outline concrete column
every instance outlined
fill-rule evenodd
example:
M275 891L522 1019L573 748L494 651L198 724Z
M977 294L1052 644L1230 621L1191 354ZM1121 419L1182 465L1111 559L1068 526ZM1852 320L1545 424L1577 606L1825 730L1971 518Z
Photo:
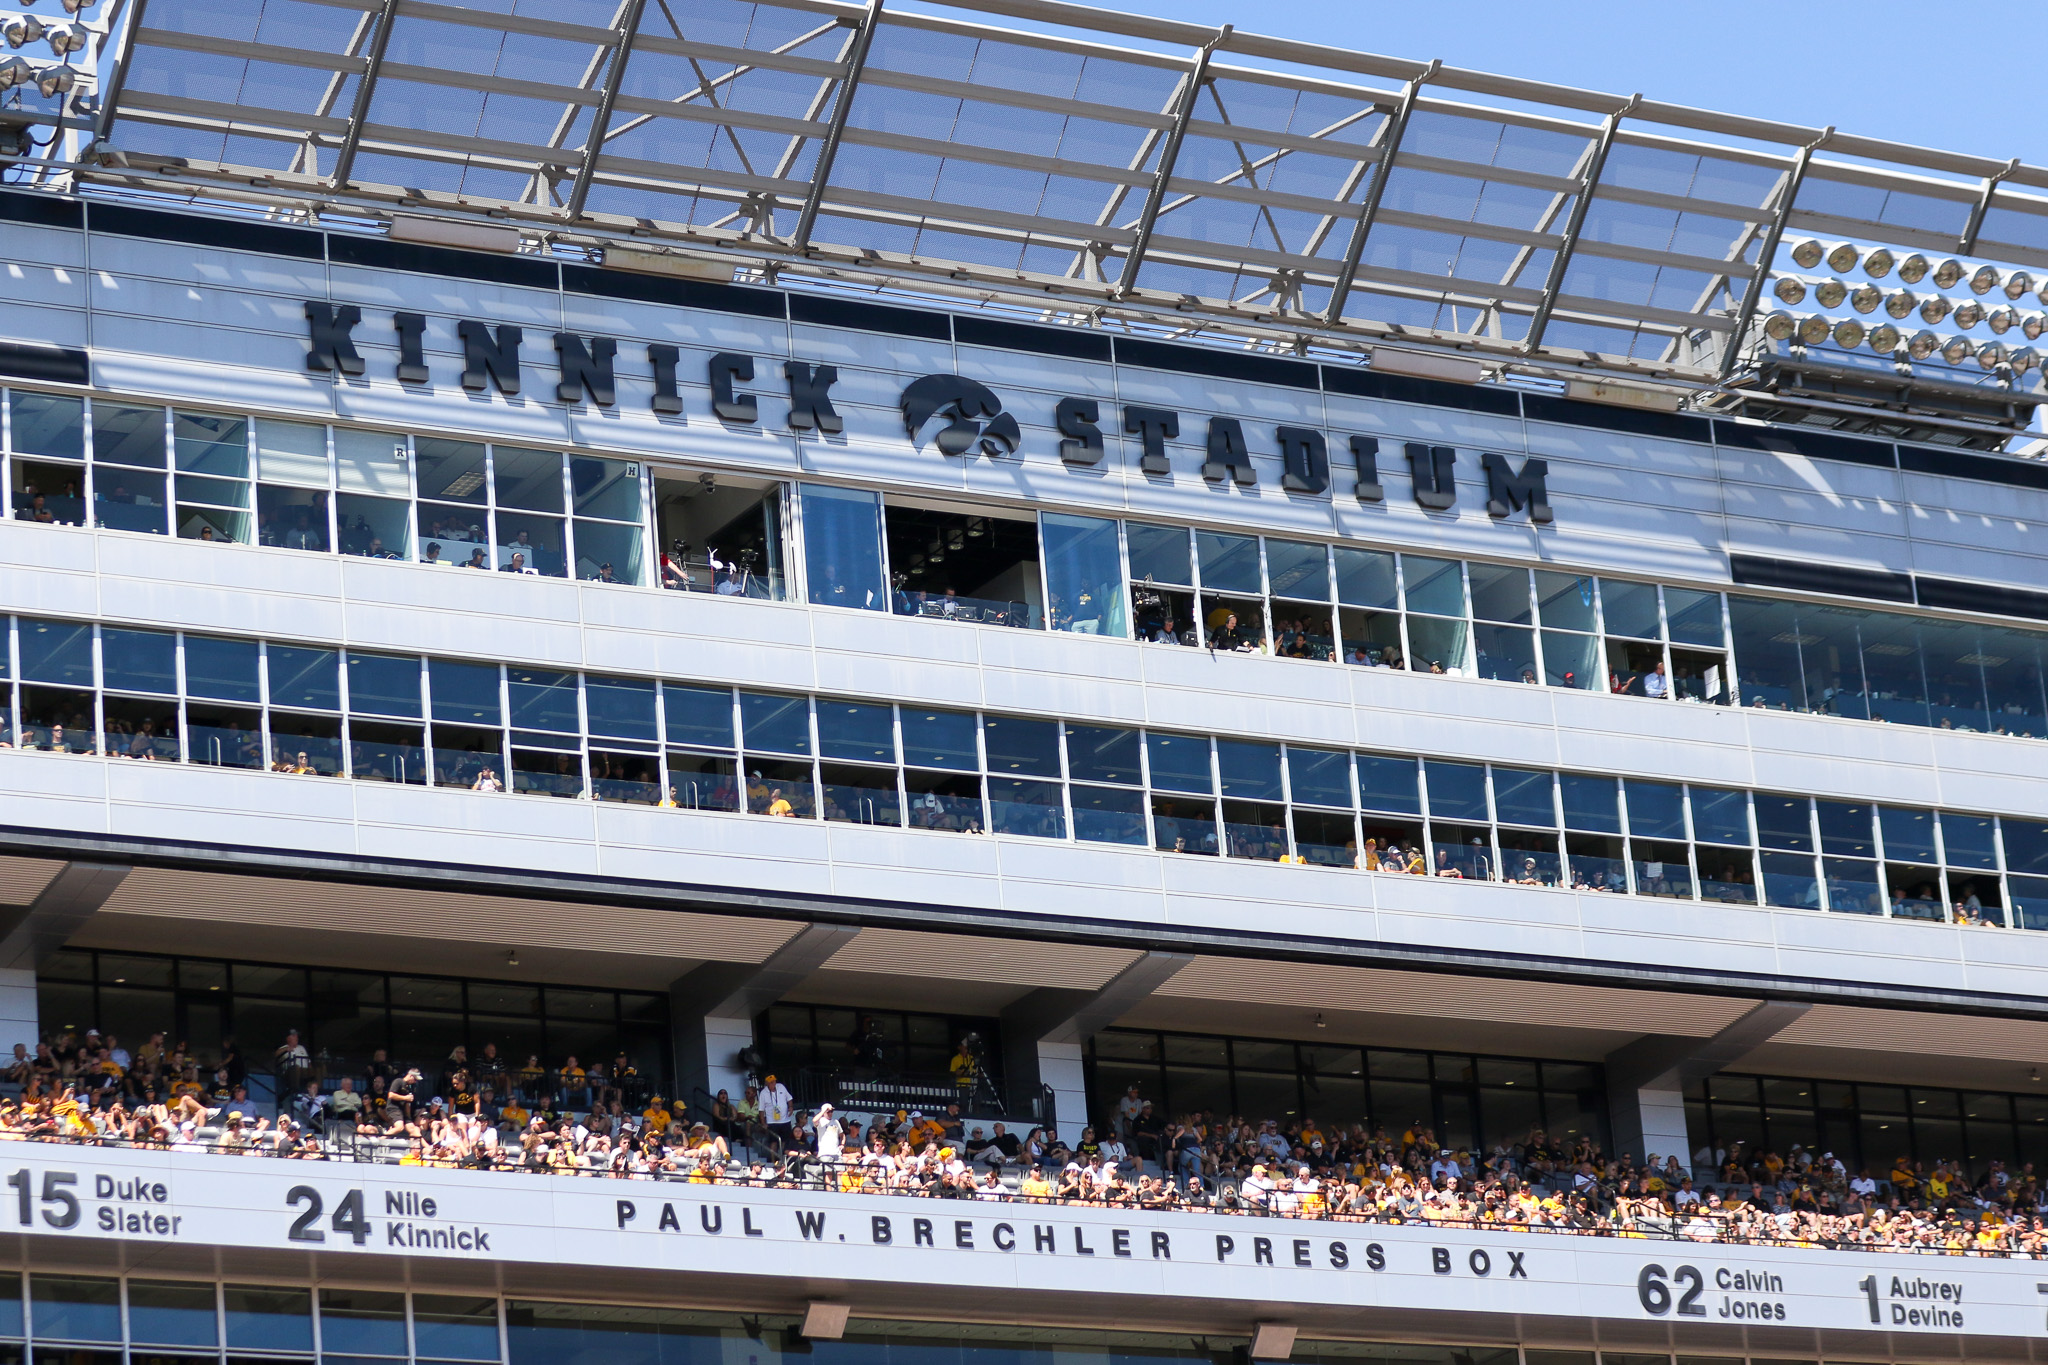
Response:
M1677 1156L1680 1166L1691 1173L1692 1146L1689 1140L1682 1089L1643 1087L1609 1091L1609 1101L1615 1151L1631 1153L1642 1161L1654 1153L1660 1165L1666 1157Z
M105 904L131 870L124 865L72 861L61 868L29 906L0 908L0 1057L11 1055L13 1045L19 1041L33 1051L40 1037L35 970L55 953Z
M1762 1001L1708 1039L1649 1034L1607 1056L1605 1061L1614 1150L1644 1160L1653 1152L1661 1159L1675 1155L1681 1167L1691 1174L1693 1150L1687 1129L1683 1097L1684 1089L1733 1064L1803 1016L1811 1005L1794 1001Z
M1120 1018L1194 960L1192 955L1152 951L1139 954L1097 991L1038 988L1016 1001L1002 1012L1005 1081L1011 1113L1029 1113L1045 1086L1053 1089L1058 1133L1067 1142L1077 1141L1087 1121L1087 1098L1082 1058L1085 1041Z
M33 969L8 968L0 970L0 1058L11 1056L14 1043L24 1044L32 1054L39 1039L39 1016L35 973Z
M711 1098L723 1087L735 1101L742 1097L747 1073L737 1054L755 1043L753 1019L810 976L859 932L856 926L813 923L799 927L785 943L760 964L707 963L677 979L670 986L671 1035L675 1062L674 1096L688 1104L700 1088Z

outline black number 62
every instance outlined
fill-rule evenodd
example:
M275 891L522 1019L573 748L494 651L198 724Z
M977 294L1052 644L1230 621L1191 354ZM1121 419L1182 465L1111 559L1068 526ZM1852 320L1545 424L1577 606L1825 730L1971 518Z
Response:
M1644 1265L1637 1279L1639 1301L1646 1312L1654 1316L1661 1316L1673 1310L1673 1299L1664 1266L1652 1263ZM1677 1314L1687 1316L1706 1316L1706 1308L1698 1303L1704 1289L1704 1278L1698 1268L1681 1264L1669 1273L1671 1279L1684 1288L1676 1303Z

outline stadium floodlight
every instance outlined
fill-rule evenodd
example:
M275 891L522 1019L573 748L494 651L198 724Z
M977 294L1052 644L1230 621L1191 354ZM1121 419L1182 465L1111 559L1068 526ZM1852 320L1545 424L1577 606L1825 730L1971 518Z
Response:
M2004 286L2004 291L2008 299L2016 302L2035 287L2035 283L2028 271L2020 270L2007 277Z
M1932 274L1932 281L1937 288L1946 290L1954 287L1963 279L1965 268L1962 263L1952 258L1947 258L1934 267Z
M16 86L32 84L35 79L35 68L24 58L18 55L10 55L0 60L0 90L10 89Z
M1884 298L1883 292L1874 284L1866 283L1853 290L1849 297L1850 306L1858 313L1867 314L1875 311Z
M2008 354L2007 348L2000 343L1994 342L1986 342L1978 348L1975 358L1981 369L1990 370L2005 362Z
M1854 350L1861 347L1867 334L1867 329L1861 321L1849 317L1836 323L1832 335L1836 344L1848 350Z
M45 97L51 97L74 90L79 72L68 64L50 66L42 69L37 73L35 84Z
M1866 274L1873 279L1881 279L1890 273L1897 261L1895 256L1890 250L1881 247L1872 251L1864 258L1863 265Z
M1826 250L1823 244L1817 240L1808 239L1795 244L1791 249L1790 253L1792 260L1803 269L1812 269L1822 260Z
M1952 316L1956 326L1968 331L1984 319L1986 311L1980 303L1972 298L1963 302L1955 308Z
M1986 315L1985 321L1993 334L2002 335L2020 322L2020 316L2016 310L2008 306L2002 306L1991 310Z
M1789 305L1798 305L1804 301L1808 289L1803 281L1793 276L1780 276L1773 286L1773 293L1780 300Z
M60 58L84 49L90 38L90 32L84 25L74 22L62 22L46 28L45 37L51 50Z
M1926 257L1918 253L1912 253L1899 262L1898 271L1900 282L1909 285L1916 284L1926 277L1931 267Z
M2008 361L2016 376L2041 367L2042 359L2040 353L2032 348L2018 348L2011 353Z
M1832 310L1841 307L1847 297L1849 291L1846 283L1838 278L1830 278L1821 282L1815 289L1816 300L1821 307Z
M0 39L4 39L9 48L17 49L40 40L45 33L45 26L41 18L33 14L19 14L0 22Z
M1901 290L1890 294L1885 301L1885 311L1892 318L1902 320L1909 316L1918 306L1920 301L1913 292Z
M1765 336L1774 341L1786 341L1794 335L1797 329L1797 320L1792 314L1775 310L1766 315L1762 325Z
M1868 336L1868 344L1872 350L1882 354L1890 354L1896 352L1901 344L1902 334L1897 327L1889 323L1884 323L1872 329Z
M1914 335L1907 344L1908 354L1913 360L1928 360L1941 348L1941 337L1930 330L1923 330Z
M2019 326L2022 334L2030 340L2038 340L2042 335L2044 330L2048 330L2048 315L2032 311L2019 314Z
M1969 276L1968 286L1973 293L1981 296L1988 293L1999 285L2001 278L2000 272L1994 267L1987 265L1981 267Z
M1929 325L1937 324L1947 317L1951 309L1951 304L1946 297L1937 294L1928 296L1921 304L1919 311L1920 318Z
M1828 341L1832 331L1831 323L1825 317L1818 315L1808 315L1799 321L1797 329L1797 338L1806 345L1818 345Z
M1975 343L1968 338L1960 336L1951 336L1946 339L1941 347L1942 358L1951 366L1958 366L1971 357L1976 349Z
M1824 258L1830 269L1838 273L1845 274L1855 269L1861 253L1857 247L1850 243L1845 242L1829 247Z

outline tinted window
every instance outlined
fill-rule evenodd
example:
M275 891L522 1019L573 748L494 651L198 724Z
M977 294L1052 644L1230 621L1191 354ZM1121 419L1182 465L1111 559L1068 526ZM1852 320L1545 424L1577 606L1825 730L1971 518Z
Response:
M1158 789L1208 794L1214 790L1210 764L1209 740L1205 737L1149 732L1147 742L1151 786Z
M1430 813L1433 819L1478 822L1489 820L1485 769L1478 765L1430 760L1425 764Z
M809 703L807 698L758 693L742 692L740 696L743 739L748 750L809 755L811 751Z
M896 762L894 710L891 706L819 698L816 705L820 754L828 758L891 764Z
M1620 834L1618 791L1614 778L1565 773L1560 775L1560 792L1566 827L1572 830L1593 833Z
M651 681L590 676L585 678L585 702L591 734L627 739L650 741L656 740L655 689Z
M581 733L582 724L578 709L577 682L574 674L517 668L507 670L507 695L512 725L517 728L565 734Z
M695 688L663 683L662 692L668 742L704 747L729 749L733 748L732 693L724 689Z
M1137 785L1142 782L1139 734L1136 730L1068 724L1066 728L1067 758L1070 776L1076 780L1118 783Z
M1886 806L1879 809L1880 828L1887 858L1895 861L1931 864L1937 861L1933 813L1929 810Z
M497 725L501 723L499 672L496 666L469 664L436 659L429 662L429 683L431 692L433 717L436 721Z
M268 675L271 704L277 706L330 710L339 710L339 651L296 648L272 644L267 649Z
M936 767L972 771L979 767L976 733L976 718L972 713L929 710L905 707L901 710L902 739L905 764L912 766Z
M1243 799L1281 800L1284 794L1281 778L1281 757L1278 745L1218 740L1216 748L1223 795Z
M1496 767L1492 770L1496 814L1500 822L1555 828L1556 822L1552 797L1552 774L1546 771L1529 771Z
M421 716L420 686L421 670L418 658L350 653L348 657L350 708L354 713L414 717Z
M1629 778L1624 784L1631 836L1683 840L1686 836L1681 788L1674 784L1646 782Z
M1417 765L1414 759L1361 754L1357 758L1358 783L1362 805L1365 810L1420 816L1421 810Z
M1345 752L1307 749L1290 746L1287 752L1288 774L1292 798L1297 803L1348 808L1353 805L1349 755Z
M177 692L175 636L168 633L108 628L101 628L102 666L107 689L173 695Z
M1701 842L1746 846L1751 843L1747 793L1737 790L1727 790L1694 786L1689 789L1691 801L1695 838Z
M983 719L983 735L989 773L1035 776L1056 779L1061 776L1059 749L1059 728L1057 722L1013 717L988 716Z

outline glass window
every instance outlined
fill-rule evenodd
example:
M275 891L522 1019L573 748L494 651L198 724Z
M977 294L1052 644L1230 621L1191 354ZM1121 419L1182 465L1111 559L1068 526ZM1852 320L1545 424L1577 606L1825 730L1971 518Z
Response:
M326 429L323 425L282 421L264 418L256 422L257 479L267 483L323 490L329 487Z
M144 1281L132 1279L128 1282L129 1338L133 1344L214 1349L219 1344L214 1284L209 1283Z
M1865 858L1875 857L1872 808L1867 804L1822 800L1815 803L1823 853Z
M305 1289L229 1285L223 1287L226 1344L229 1350L312 1352L313 1346L311 1293ZM381 1002L382 982L378 981L378 997Z
M1664 594L1671 643L1723 650L1726 644L1720 594L1666 587Z
M1359 754L1356 761L1359 792L1363 809L1370 811L1420 816L1421 806L1417 764L1413 758Z
M1331 594L1331 579L1328 548L1319 544L1291 542L1268 539L1265 543L1268 576L1272 596L1327 603Z
M573 674L508 666L506 676L511 723L514 728L577 736L583 729L577 699L577 676Z
M1428 760L1425 764L1431 819L1436 820L1453 820L1483 823L1489 820L1485 769L1481 765Z
M1686 839L1682 788L1675 784L1626 779L1624 783L1631 837L1682 840Z
M697 688L665 683L661 686L667 738L670 743L731 750L734 746L732 711L732 693L725 689Z
M1137 790L1092 786L1075 783L1069 789L1076 839L1084 841L1143 846L1148 842L1144 795Z
M1879 809L1880 828L1887 857L1895 861L1932 865L1939 861L1935 840L1934 815L1930 810L1886 806Z
M1402 561L1407 611L1450 617L1462 617L1465 613L1465 600L1461 566L1459 562L1404 555ZM1420 656L1423 652L1418 644L1415 652Z
M96 400L93 405L93 455L95 462L162 470L167 464L165 428L165 410L161 407L128 405ZM20 451L20 410L16 408L16 449ZM16 395L17 404L24 395Z
M1256 596L1264 594L1260 571L1259 543L1257 538L1198 531L1196 537L1204 592L1220 592Z
M2008 871L2019 873L2048 873L2048 825L2038 821L2006 820L2000 821Z
M1290 745L1287 750L1288 775L1291 798L1295 803L1349 809L1354 805L1349 754L1345 752L1310 749Z
M12 449L17 453L77 461L84 461L84 404L82 398L17 391L11 394Z
M487 500L485 486L485 448L481 443L422 436L413 440L418 482L418 495L422 500L483 507Z
M606 737L653 742L659 738L656 725L655 684L649 681L591 675L585 678L584 687L589 733Z
M1129 635L1118 538L1118 523L1113 520L1047 513L1040 516L1050 617L1053 630L1123 638Z
M1337 547L1334 551L1337 593L1340 602L1349 606L1389 610L1397 606L1397 579L1395 555L1385 552Z
M501 723L500 680L498 667L434 659L429 661L429 680L434 720L464 724L494 726Z
M1218 740L1216 745L1218 766L1223 796L1251 800L1281 801L1284 795L1281 777L1281 753L1278 745L1226 740Z
M173 413L173 425L176 468L179 472L212 476L227 479L246 479L248 475L248 421L241 417L197 413L180 410Z
M337 483L339 491L389 499L405 499L411 496L406 437L387 433L338 427L333 429L333 441L337 462ZM476 487L481 489L480 475Z
M1534 575L1541 623L1546 629L1591 633L1596 627L1594 604L1594 581L1590 576L1574 575L1539 569Z
M1660 640L1658 593L1655 585L1604 579L1599 584L1605 634L1647 640Z
M1708 843L1745 846L1751 845L1747 792L1692 786L1689 791L1695 840Z
M820 698L816 702L819 750L821 757L894 765L896 760L894 709L888 706Z
M496 445L492 450L492 479L498 507L557 515L563 513L562 456L556 452ZM500 540L506 539L501 529Z
M1545 681L1551 686L1587 690L1602 690L1607 684L1601 664L1597 636L1545 630L1541 635Z
M1145 582L1184 587L1193 584L1188 530L1182 528L1155 526L1131 521L1126 527L1131 582Z
M30 1288L35 1336L40 1339L121 1343L122 1334L119 1280L68 1276L31 1275Z
M801 501L810 603L879 611L886 609L887 600L883 585L880 496L870 492L804 484Z
M978 772L980 764L976 735L976 718L973 713L905 707L901 711L902 741L905 764Z
M617 522L639 522L641 514L640 466L635 462L576 455L569 457L569 468L575 515L580 518L591 517Z
M421 1358L496 1362L500 1355L497 1303L494 1298L477 1296L464 1297L415 1294L413 1300L414 1355Z
M107 689L169 695L177 695L176 637L168 633L103 627L101 633L102 666Z
M420 661L417 657L376 655L351 652L347 658L350 706L351 713L418 718L422 715Z
M1067 724L1065 728L1069 776L1075 780L1140 785L1142 781L1140 732L1130 729Z
M1809 852L1813 849L1807 798L1756 793L1754 799L1755 814L1760 845L1765 848Z
M1952 867L1994 869L1997 865L1994 844L1993 819L1988 816L1943 812L1940 817L1942 838L1947 864Z
M1814 859L1809 855L1766 851L1759 855L1767 903L1777 907L1815 909L1820 908L1819 882L1815 874Z
M740 696L743 738L749 752L772 752L807 755L812 753L809 698L758 693L742 692Z
M1058 722L1015 717L987 716L983 718L983 737L989 773L1057 779L1061 776Z
M23 618L19 622L19 645L22 673L24 680L87 688L94 687L93 633L91 625Z
M1531 624L1532 619L1529 574L1525 568L1473 563L1468 569L1474 619L1521 625Z
M266 647L271 705L323 710L338 710L340 706L339 679L339 652L334 650L309 649L272 644Z
M1549 771L1522 770L1494 767L1492 771L1494 801L1497 819L1502 823L1555 828L1557 820L1553 800L1553 777Z
M992 831L996 833L1051 838L1065 838L1065 816L1061 785L1057 782L990 777L988 787Z
M405 1357L408 1353L404 1293L324 1288L318 1291L322 1355L369 1355Z
M1158 789L1207 794L1214 793L1210 753L1210 742L1208 737L1148 732L1146 738L1151 786Z

